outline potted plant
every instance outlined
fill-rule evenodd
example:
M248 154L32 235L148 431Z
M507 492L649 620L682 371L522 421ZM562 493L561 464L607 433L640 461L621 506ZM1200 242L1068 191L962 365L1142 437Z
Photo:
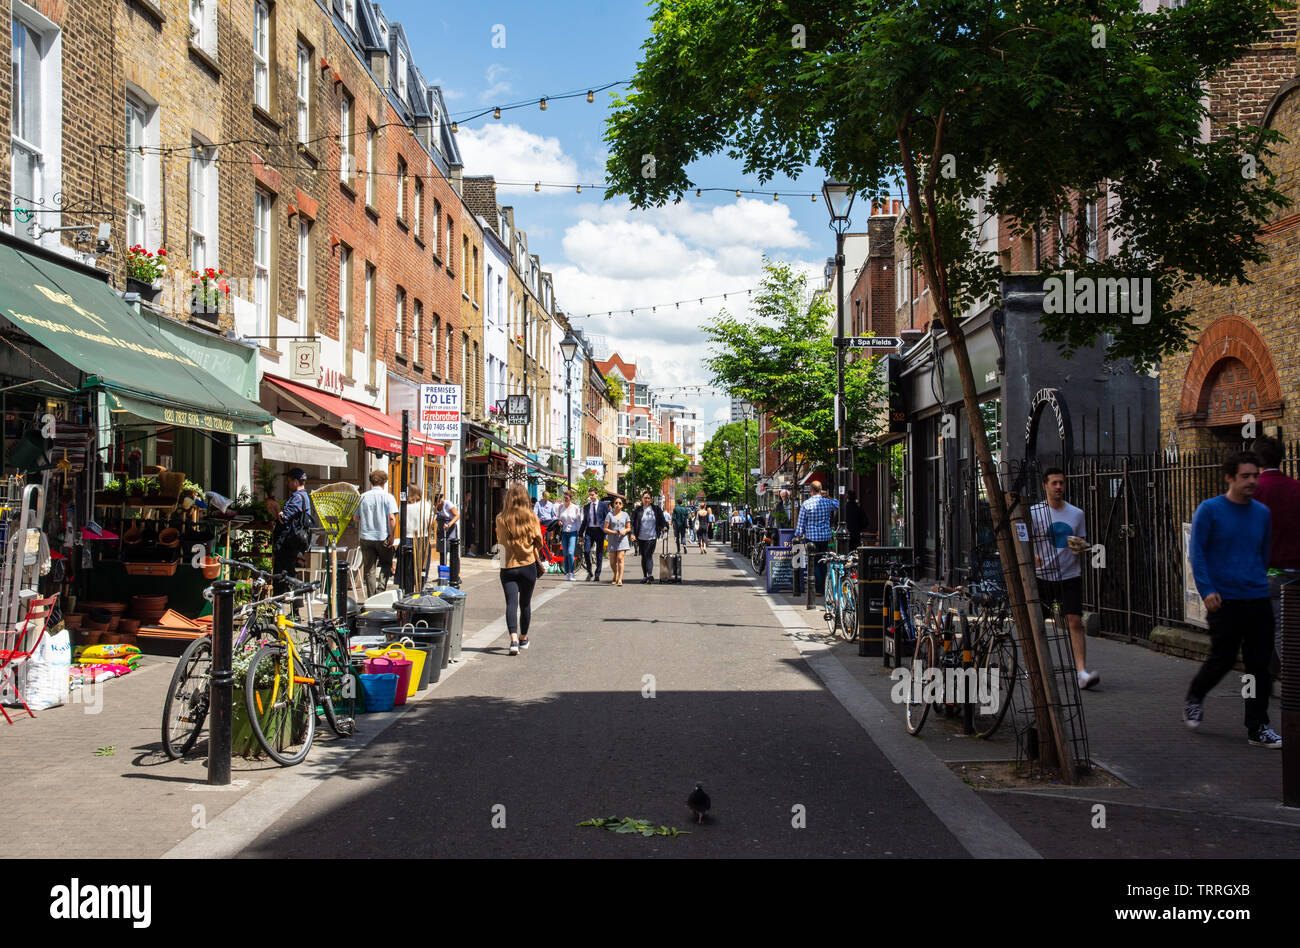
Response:
M249 667L253 657L260 647L262 641L258 638L252 638L235 650L232 660L232 669L234 673L234 690L232 706L232 753L245 758L259 757L263 752L254 733L249 719L244 691ZM269 673L263 676L266 680L257 682L259 694L264 708L271 704L273 682L271 682Z
M222 299L229 296L230 290L228 283L224 279L224 269L216 269L209 267L201 271L192 271L191 315L212 321L216 320L220 312Z
M114 478L101 490L95 492L95 503L99 505L115 505L121 503L125 495L125 484L122 478Z
M180 496L180 503L183 510L188 510L193 507L196 501L205 496L204 489L198 484L186 478L182 484Z
M147 488L146 485L146 478L142 477L130 478L125 481L124 489L127 502L134 506L140 506L145 502Z
M167 251L161 247L155 252L150 252L142 245L135 245L128 249L126 256L126 291L139 293L141 299L151 302L156 302L161 292L167 269Z

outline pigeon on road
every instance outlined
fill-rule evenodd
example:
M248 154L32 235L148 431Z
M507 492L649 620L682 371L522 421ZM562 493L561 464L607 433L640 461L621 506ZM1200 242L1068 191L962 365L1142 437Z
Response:
M711 801L709 795L702 789L702 784L697 782L694 789L687 799L687 805L693 814L697 816L697 823L702 823L704 816L711 807Z

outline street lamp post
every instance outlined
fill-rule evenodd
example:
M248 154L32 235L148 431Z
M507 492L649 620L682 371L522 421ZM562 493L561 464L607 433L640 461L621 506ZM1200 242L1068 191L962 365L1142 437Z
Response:
M835 262L837 293L836 345L837 383L835 413L837 441L836 491L842 505L847 483L848 475L844 394L844 362L845 358L844 339L844 307L843 290L844 268L844 237L850 222L849 215L855 195L853 186L843 182L827 180L823 186L823 194L831 218L830 225L836 234L836 255ZM842 553L848 533L844 515L842 510L835 536L837 553Z
M572 489L572 374L572 365L579 343L571 331L566 331L566 335L559 345L566 367L566 482L568 487Z

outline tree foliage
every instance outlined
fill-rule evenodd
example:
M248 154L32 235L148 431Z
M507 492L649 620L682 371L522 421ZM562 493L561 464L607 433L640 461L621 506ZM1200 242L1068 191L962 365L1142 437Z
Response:
M618 410L622 410L625 404L625 391L623 381L611 374L603 376L608 392L609 398Z
M772 414L783 451L794 455L803 470L823 465L834 466L836 442L833 399L836 388L836 362L830 326L834 319L831 305L820 295L805 305L807 277L794 271L788 264L769 262L751 305L752 316L740 318L723 311L703 327L711 349L703 364L712 372L712 383ZM879 433L882 417L876 407L884 395L884 384L873 359L849 359L845 366L845 403L849 438L871 439ZM862 453L874 457L874 452L869 449Z
M848 181L873 202L906 193L909 240L940 311L960 313L972 302L997 296L998 257L980 250L978 216L997 214L1022 233L1041 232L1054 247L1057 225L1067 213L1064 259L1047 265L1095 275L1150 278L1155 301L1148 322L1121 313L1045 315L1040 330L1067 351L1106 338L1109 354L1148 363L1184 347L1191 324L1177 294L1192 281L1244 282L1247 266L1267 259L1260 228L1284 202L1266 163L1278 134L1248 126L1217 129L1213 141L1201 140L1205 84L1279 23L1273 12L1279 0L1198 0L1178 9L1143 12L1141 0L678 0L659 0L630 93L618 102L607 127L609 195L627 194L636 206L659 205L696 187L688 169L698 157L725 152L765 182L777 173L797 177L813 163L832 178ZM1107 195L1108 227L1123 247L1103 262L1089 260L1086 203Z
M576 500L581 503L585 503L588 491L592 489L596 490L599 496L605 493L603 480L599 477L594 469L588 468L583 470L581 474L575 481Z
M638 496L643 490L649 490L656 498L660 493L664 479L682 476L691 461L672 444L651 442L636 442L632 447L632 455L629 476L634 479L628 492L631 497Z
M744 466L746 457L745 446L745 424L737 422L720 426L706 443L702 451L702 484L707 497L738 503L755 503L755 478L749 478L749 494L745 500L745 487ZM748 426L748 459L751 467L756 466L758 462L759 441L757 424L751 422ZM729 460L724 450L728 444L731 448Z

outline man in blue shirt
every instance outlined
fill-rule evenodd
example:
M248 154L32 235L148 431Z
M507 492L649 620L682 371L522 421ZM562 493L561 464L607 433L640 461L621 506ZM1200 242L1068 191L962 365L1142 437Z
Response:
M272 541L273 553L273 573L294 576L297 569L300 555L306 552L309 546L312 517L310 502L305 486L307 475L303 469L295 467L286 473L289 496L279 513L274 525ZM276 596L289 590L288 584L282 581L275 581L274 590Z
M838 501L823 494L821 482L813 481L810 485L810 498L799 508L797 524L797 528L808 541L809 555L827 552L832 535L831 517L839 508ZM815 562L815 572L816 590L819 595L823 594L824 590L826 568L823 560L819 557Z
M1259 467L1255 455L1241 451L1225 461L1222 468L1227 487L1224 494L1201 503L1193 516L1191 540L1192 568L1196 586L1207 610L1211 645L1210 654L1189 687L1182 716L1188 727L1195 728L1202 722L1204 697L1232 667L1240 648L1247 675L1254 679L1245 686L1245 721L1250 745L1280 749L1282 739L1269 725L1267 709L1270 692L1269 665L1273 644L1273 618L1267 573L1271 534L1271 518L1268 508L1252 498L1258 485Z

